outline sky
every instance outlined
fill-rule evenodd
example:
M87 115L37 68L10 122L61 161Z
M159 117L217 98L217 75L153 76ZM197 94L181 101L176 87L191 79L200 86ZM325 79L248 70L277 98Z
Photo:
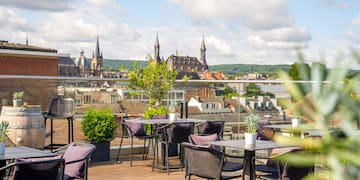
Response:
M96 45L96 37L99 36L100 48L105 59L146 60L149 54L153 56L156 33L158 33L160 45L160 56L166 58L172 54L200 57L200 47L203 36L206 44L206 58L208 65L221 64L292 64L297 60L296 49L302 52L306 62L320 61L330 66L336 66L335 62L340 63L348 62L353 51L357 51L360 47L360 1L354 0L251 0L109 0L38 0L34 1L24 0L0 0L0 39L16 43L25 43L27 36L30 45L57 49L59 53L66 53L74 57L79 56L81 50L85 51L85 57L91 57Z

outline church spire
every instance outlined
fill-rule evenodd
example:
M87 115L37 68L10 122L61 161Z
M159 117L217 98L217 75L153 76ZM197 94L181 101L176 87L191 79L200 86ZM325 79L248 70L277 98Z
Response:
M201 54L200 58L200 62L204 65L206 70L208 70L208 68L206 60L206 53L205 55L206 50L204 38L204 34L203 36L200 49Z
M28 35L26 33L26 46L30 45L28 43Z
M160 54L160 48L158 36L158 32L157 31L156 36L154 48L155 50L154 57L154 61L156 61L156 63L161 63Z
M100 52L99 43L99 37L97 34L97 39L95 51L95 57L100 57L101 56Z

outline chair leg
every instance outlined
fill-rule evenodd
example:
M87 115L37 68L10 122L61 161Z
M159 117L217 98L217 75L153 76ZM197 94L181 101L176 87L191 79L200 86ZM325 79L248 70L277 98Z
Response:
M146 149L147 149L146 152L145 156L145 160L146 160L149 153L150 145L150 141L151 143L151 147L154 147L154 143L153 143L152 139L149 139L148 146Z
M153 154L154 157L153 158L152 171L154 171L155 165L155 160L156 158L157 160L158 153L157 149L158 149L157 139L156 136L154 141L156 142L153 144L154 149ZM156 162L157 163L158 163L158 161ZM157 165L159 164L156 164Z
M145 160L146 146L145 148L146 142L146 138L144 138L143 151L142 159Z
M70 144L70 139L71 137L70 132L71 128L70 125L71 127L70 122L71 121L69 117L67 120L68 120L68 144Z
M53 120L51 117L50 128L50 147L52 153L53 150Z
M121 136L121 138L118 152L116 162L119 163L119 157L122 145L123 140L123 136Z
M132 166L133 154L133 136L131 136L131 141L130 154L130 166Z
M71 117L71 142L74 142L74 128L73 121L73 117Z
M169 175L170 170L169 172L169 154L168 153L169 149L168 144L164 145L166 146L165 150L166 149L165 151L166 161L167 172Z
M147 154L148 156L150 146L150 142L152 142L152 139L147 140L149 141L148 144L148 145L146 149L147 149L146 152L145 157L145 161L147 158Z

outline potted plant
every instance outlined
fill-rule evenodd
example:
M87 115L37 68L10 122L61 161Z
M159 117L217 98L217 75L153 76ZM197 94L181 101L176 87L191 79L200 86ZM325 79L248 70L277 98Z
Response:
M176 105L175 103L171 103L168 111L169 113L169 121L172 122L176 121L177 119Z
M83 117L82 124L82 129L85 135L90 139L91 143L95 145L96 149L92 156L92 162L107 161L110 159L110 139L113 138L115 130L117 126L115 121L115 117L110 109L101 109L97 110L93 109L88 109L85 113Z
M6 141L8 131L9 127L9 122L7 121L2 121L0 124L0 155L3 155L5 153Z
M301 120L301 116L299 112L295 112L293 115L292 120L292 127L298 127L300 124Z
M13 96L13 106L16 107L20 107L22 105L23 101L24 91L19 91L21 92L14 92L12 96Z
M245 144L255 144L256 142L257 131L257 127L259 120L259 116L254 114L249 114L245 119L246 128L245 137Z

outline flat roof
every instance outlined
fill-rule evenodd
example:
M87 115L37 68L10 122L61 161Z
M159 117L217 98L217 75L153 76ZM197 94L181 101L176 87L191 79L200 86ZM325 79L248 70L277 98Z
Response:
M70 54L61 53L53 52L46 52L34 51L20 50L4 49L0 49L0 54L10 54L21 55L25 55L42 56L59 57L70 57Z

